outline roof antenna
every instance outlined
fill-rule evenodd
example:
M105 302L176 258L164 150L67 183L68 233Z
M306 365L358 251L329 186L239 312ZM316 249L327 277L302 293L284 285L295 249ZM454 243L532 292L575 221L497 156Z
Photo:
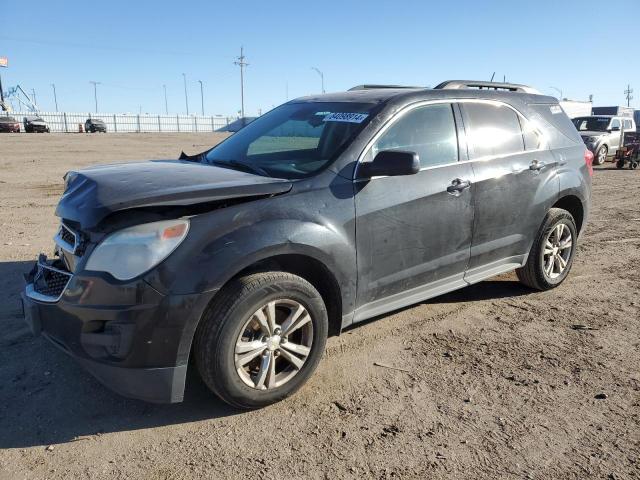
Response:
M494 71L491 77L490 81L491 83L494 79L495 75L496 72Z

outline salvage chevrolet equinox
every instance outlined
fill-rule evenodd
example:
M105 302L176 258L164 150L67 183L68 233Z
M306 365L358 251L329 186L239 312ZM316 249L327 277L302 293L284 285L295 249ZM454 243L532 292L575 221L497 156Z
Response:
M32 329L75 358L104 384L123 395L154 402L182 401L188 364L194 366L208 387L223 400L239 408L258 408L289 396L308 380L321 359L327 337L351 325L514 269L523 284L540 291L556 287L567 278L589 210L593 156L556 100L522 85L450 80L433 89L362 85L349 91L295 99L263 115L208 151L178 159L100 166L69 172L55 213L61 219L52 260L42 254L27 278L23 299L26 320Z

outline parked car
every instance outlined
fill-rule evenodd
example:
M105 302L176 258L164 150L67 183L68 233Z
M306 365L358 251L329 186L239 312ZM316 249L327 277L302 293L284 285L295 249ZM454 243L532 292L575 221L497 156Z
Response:
M88 118L85 122L84 128L86 133L94 133L98 132L107 133L107 128L105 123L101 120L93 118Z
M9 133L20 133L20 125L17 120L13 117L7 116L0 116L0 132Z
M243 128L254 120L258 117L243 117L236 120L223 127L216 130L216 131L221 132L229 132L234 133L238 131Z
M39 117L24 117L23 121L24 127L25 132L32 133L49 133L50 131L49 127L43 119Z
M587 147L594 155L594 163L598 165L602 165L610 155L614 155L621 145L622 131L635 131L636 127L634 119L630 117L626 117L600 115L596 116L591 116L577 117L572 120Z
M559 286L568 276L589 211L593 157L557 101L523 86L500 83L448 81L433 89L379 87L295 99L270 111L208 151L179 160L164 160L93 167L66 173L64 191L55 213L62 220L55 240L57 258L41 255L28 277L23 297L26 320L35 334L42 332L56 345L77 359L104 384L124 395L154 402L182 401L189 359L212 391L235 407L256 408L281 400L302 387L319 363L328 334L338 334L343 328L514 269L527 287L544 291Z

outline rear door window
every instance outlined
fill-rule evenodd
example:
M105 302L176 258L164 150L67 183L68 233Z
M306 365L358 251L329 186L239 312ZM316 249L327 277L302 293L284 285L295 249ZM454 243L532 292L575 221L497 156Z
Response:
M632 128L632 124L631 120L626 120L625 118L624 123L624 129L627 130L631 130Z
M373 145L371 153L373 158L378 152L386 150L397 150L414 152L418 154L420 162L422 168L458 162L458 152L456 127L451 104L434 104L415 108L406 113L391 125Z
M524 151L524 143L523 134L518 116L511 108L501 104L464 102L461 106L465 115L465 125L470 152L474 159L486 157L516 154ZM530 138L531 149L537 148L535 138Z

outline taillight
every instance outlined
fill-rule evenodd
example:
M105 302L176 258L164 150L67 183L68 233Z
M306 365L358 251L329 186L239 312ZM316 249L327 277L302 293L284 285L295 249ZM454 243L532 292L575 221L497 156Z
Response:
M590 150L586 149L585 148L584 159L588 169L589 175L592 176L593 174L593 165L594 155Z

